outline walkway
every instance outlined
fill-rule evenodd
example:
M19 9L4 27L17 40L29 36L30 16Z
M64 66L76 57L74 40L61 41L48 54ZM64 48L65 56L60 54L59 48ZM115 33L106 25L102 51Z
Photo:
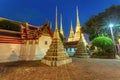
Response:
M108 59L87 59L73 58L73 63L72 63L65 65L57 67L50 67L43 64L38 61L28 62L22 62L10 63L0 64L0 80L120 80L120 60Z

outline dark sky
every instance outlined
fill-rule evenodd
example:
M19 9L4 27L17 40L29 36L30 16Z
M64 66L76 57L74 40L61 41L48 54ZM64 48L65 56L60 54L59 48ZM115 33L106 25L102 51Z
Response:
M55 15L56 6L58 6L58 14L60 19L60 15L62 12L63 20L63 28L66 36L68 36L70 27L70 22L72 19L74 29L75 29L76 21L76 6L78 6L79 12L80 21L81 25L85 25L83 24L91 17L89 16L95 15L101 12L106 11L104 10L112 5L118 5L120 4L120 0L0 0L0 17L4 17L10 19L18 21L23 22L26 20L29 23L33 25L38 26L44 24L48 19L52 24L52 26L54 29ZM60 21L59 19L58 21Z

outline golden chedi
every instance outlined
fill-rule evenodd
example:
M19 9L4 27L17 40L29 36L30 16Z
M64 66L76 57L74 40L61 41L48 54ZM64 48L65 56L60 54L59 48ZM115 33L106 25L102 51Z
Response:
M47 52L44 58L44 60L43 58L41 62L49 66L59 66L65 64L73 62L72 61L72 60L68 55L65 50L62 42L61 41L60 36L59 38L58 25L58 20L57 16L58 18L57 13L57 7L56 10L56 26L55 24L56 28L55 26L54 36L51 44L50 47Z

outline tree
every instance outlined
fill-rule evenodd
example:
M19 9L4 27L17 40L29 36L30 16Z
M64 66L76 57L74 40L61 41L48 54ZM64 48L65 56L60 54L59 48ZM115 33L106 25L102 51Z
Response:
M97 48L101 49L103 53L112 53L114 49L114 44L112 40L108 37L102 36L98 37L96 37L96 38L92 40L92 45L97 47Z
M97 15L95 15L91 17L90 18L84 25L83 29L82 27L83 32L87 33L89 35L89 39L92 41L94 38L102 35L106 36L111 37L110 31L109 27L108 27L110 23L113 23L114 25L113 30L115 35L115 39L117 39L118 35L118 33L120 30L120 5L118 6L113 6L115 5L112 6L109 8L104 11L106 12L102 12Z

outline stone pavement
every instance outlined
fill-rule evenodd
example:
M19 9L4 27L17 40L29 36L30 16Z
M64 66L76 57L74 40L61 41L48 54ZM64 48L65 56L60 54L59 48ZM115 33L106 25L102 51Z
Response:
M38 61L23 62L7 63L0 64L0 80L120 80L120 60L110 59L87 59L73 58L73 62L72 63L57 67L50 67L43 64Z

